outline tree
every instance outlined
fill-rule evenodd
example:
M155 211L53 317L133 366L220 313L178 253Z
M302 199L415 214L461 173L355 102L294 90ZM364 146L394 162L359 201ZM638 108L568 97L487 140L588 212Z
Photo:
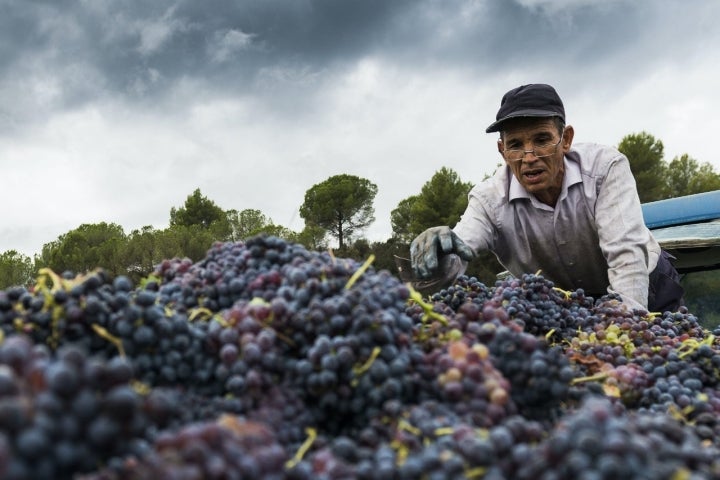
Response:
M397 267L394 258L395 255L407 258L409 255L409 242L400 241L397 237L392 237L384 242L373 242L370 246L370 250L376 256L373 265L376 270L387 270L397 276L398 274ZM357 258L362 261L366 259L367 255Z
M213 242L217 241L211 229L206 229L198 225L183 226L177 225L165 229L159 230L149 226L142 227L141 229L132 231L128 238L123 257L125 262L125 273L136 283L146 277L153 272L156 266L166 259L181 258L188 258L194 261L198 261L205 257Z
M233 210L226 211L226 213L231 230L231 234L230 239L234 241L243 240L255 235L263 230L267 226L272 223L260 210L252 209L245 209L241 211Z
M32 283L34 271L33 262L29 257L14 250L9 250L0 254L0 289L4 289L15 286L25 286Z
M253 209L246 209L239 212L236 210L230 210L226 212L231 232L229 240L235 241L244 240L253 236L261 234L265 234L275 236L289 240L294 238L298 235L291 230L283 226L276 224L259 210Z
M159 234L157 230L151 226L145 226L140 229L133 230L128 237L125 254L126 264L126 273L135 281L151 273L162 258L158 259L157 247Z
M182 226L178 225L170 227L164 231L161 238L166 245L175 248L177 253L172 256L180 258L189 258L194 261L198 261L205 257L208 251L215 241L222 241L210 230L198 225Z
M418 195L413 195L400 201L395 209L391 211L391 225L393 236L402 242L409 244L417 234L410 230L412 222L412 206L419 200L420 196Z
M170 211L170 226L187 226L196 225L202 228L208 229L214 224L218 222L227 222L227 214L211 200L204 196L198 187L192 194L188 196L183 207L176 208L172 207Z
M366 179L346 174L331 177L324 181L311 187L306 193L304 202L300 209L300 214L307 224L321 227L338 240L339 248L342 249L348 239L374 222L374 212L373 203L377 190L377 186Z
M420 194L409 197L401 201L396 209L391 212L391 218L393 233L398 238L408 242L427 228L434 226L446 225L452 227L458 222L468 203L468 192L472 187L472 183L461 181L459 177L455 171L443 166L422 188Z
M163 260L177 257L182 258L189 257L178 239L178 231L196 227L184 227L178 226L160 230L150 226L145 226L140 229L132 231L128 237L124 255L125 269L124 273L137 283L143 278L152 273L157 265ZM209 235L204 229L200 235L209 247L213 241L208 239Z
M712 165L707 162L701 164L687 154L683 154L682 156L674 158L668 166L666 180L669 194L673 197L682 196L716 190L720 189L720 175L714 172Z
M667 167L664 161L664 147L662 142L650 134L644 131L637 134L631 134L624 137L618 145L618 150L628 158L631 170L634 177L641 203L668 198L668 194L665 180Z
M351 243L353 244L346 244L345 248L336 252L340 257L352 258L364 263L373 252L367 239L363 238L358 238Z
M296 242L297 237L297 233L291 230L286 227L269 223L257 231L252 233L252 235L259 235L261 234L266 235L273 236L284 239L291 242Z
M325 229L321 227L312 225L306 225L304 229L293 237L293 240L301 244L311 251L319 251L327 249L328 246L325 240L327 233Z
M39 266L46 266L57 272L69 271L79 274L98 268L102 268L114 273L124 272L126 266L123 254L127 239L122 227L118 224L101 222L97 224L84 224L58 237L58 239L43 246L41 254L37 262Z

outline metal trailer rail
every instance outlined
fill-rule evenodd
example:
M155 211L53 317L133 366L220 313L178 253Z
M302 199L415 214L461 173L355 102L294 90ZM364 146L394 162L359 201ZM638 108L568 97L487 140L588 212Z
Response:
M676 257L675 266L679 273L686 273L720 269L720 190L642 204L645 223L663 248Z

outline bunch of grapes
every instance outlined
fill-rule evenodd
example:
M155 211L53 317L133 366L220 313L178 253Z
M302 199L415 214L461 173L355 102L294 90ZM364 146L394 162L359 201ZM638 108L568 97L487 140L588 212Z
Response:
M0 477L9 479L68 478L74 473L94 471L99 464L113 461L128 455L141 455L146 451L148 442L162 420L163 411L146 408L146 397L139 393L140 386L134 385L131 365L118 356L107 362L88 357L84 351L73 347L62 347L55 356L44 345L33 345L25 335L13 335L5 339L0 347L0 444L5 453L0 456Z
M96 472L82 476L80 480L118 480L131 478L137 480L176 479L198 480L234 478L242 479L265 478L283 478L285 466L289 459L286 450L276 441L273 431L263 424L246 420L236 416L223 414L213 421L201 422L186 426L169 434L163 434L157 437L146 455L140 460L129 458Z
M510 278L497 282L492 298L494 303L503 307L509 317L520 323L526 332L538 336L550 335L554 339L560 341L574 336L577 329L593 324L598 319L592 314L593 304L593 297L586 297L584 292L581 288L573 292L567 292L555 287L553 283L539 274L526 274L519 278Z
M523 461L517 462L512 470L512 478L523 479L567 479L590 478L606 479L623 478L643 479L674 478L716 478L720 473L720 462L718 458L718 449L704 446L699 438L679 421L667 415L644 414L639 412L628 412L620 405L604 397L589 396L577 410L569 413L559 421L548 437L531 450L530 455Z
M313 251L276 237L260 236L241 242L216 243L199 263L177 258L163 261L139 287L99 270L79 275L42 270L33 287L0 290L0 478L114 479L125 478L403 479L408 478L618 478L719 478L717 455L720 445L719 331L709 333L687 309L658 313L627 309L614 295L593 299L580 290L563 292L538 273L499 281L491 288L466 275L439 292L423 297L388 271L376 270L368 263Z

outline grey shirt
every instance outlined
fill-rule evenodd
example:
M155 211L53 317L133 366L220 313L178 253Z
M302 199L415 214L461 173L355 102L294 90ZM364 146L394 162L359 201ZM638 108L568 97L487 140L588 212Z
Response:
M582 288L589 293L618 292L629 307L647 309L649 274L657 264L661 248L644 223L635 183L627 157L612 147L586 143L574 145L564 158L565 172L560 198L554 208L540 202L523 188L507 166L500 168L493 177L475 186L469 193L469 204L459 223L453 229L464 242L476 251L487 250L494 252L501 264L515 276L538 272L562 288L571 290Z

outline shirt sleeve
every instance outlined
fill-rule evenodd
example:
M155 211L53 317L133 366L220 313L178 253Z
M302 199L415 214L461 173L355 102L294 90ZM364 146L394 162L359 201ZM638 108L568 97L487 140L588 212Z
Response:
M472 189L468 195L468 205L460 220L452 230L466 243L475 253L486 250L492 250L494 231L493 223L488 212L486 202L482 200L481 186L477 186Z
M647 308L651 251L656 245L644 223L641 206L634 179L627 158L623 155L619 155L617 160L611 163L606 177L599 190L595 210L600 246L608 264L609 291L619 293L625 303L634 308Z

